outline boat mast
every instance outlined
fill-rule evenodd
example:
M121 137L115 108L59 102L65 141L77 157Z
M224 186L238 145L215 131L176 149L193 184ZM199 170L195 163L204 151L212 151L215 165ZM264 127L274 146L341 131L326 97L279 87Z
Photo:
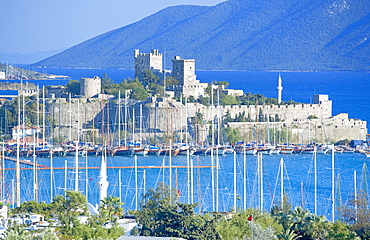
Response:
M88 188L89 184L88 165L88 150L86 147L85 152L85 193L86 199L88 202Z
M263 201L264 203L263 194L263 168L262 163L263 165L262 160L262 153L258 153L258 165L259 179L260 195L260 211L263 211Z
M50 151L50 202L52 202L54 192L53 194L53 176L54 178L53 173L54 175L53 170L53 154L51 148Z
M317 215L317 157L316 159L317 155L316 146L314 148L314 214Z
M169 186L171 192L172 190L172 139L169 139Z
M119 197L121 203L122 201L122 186L121 173L121 169L119 169L118 172L118 178L119 184L118 182L119 190Z
M2 154L1 171L1 177L0 175L1 184L0 189L1 193L0 197L0 201L2 201L4 200L5 192L5 184L4 175L5 159L5 137L3 137L2 150Z
M78 180L78 174L79 168L78 163L79 159L78 154L78 139L76 142L75 160L75 186L74 191L79 191Z
M79 176L79 162L78 164L79 158L79 153L78 149L79 145L79 111L80 111L79 106L79 102L77 99L77 127L76 125L77 135L76 147L75 156L75 189L73 190L78 191L79 191L79 184L78 180Z
M354 170L354 177L353 175L354 181L354 201L355 207L354 205L355 209L355 219L357 222L357 184L356 180L357 182L356 170Z
M140 122L139 120L140 129L139 131L140 135L139 140L140 138L140 144L144 143L143 142L143 135L142 130L143 126L142 115L142 104L140 104Z
M300 183L301 189L301 208L304 209L304 183L302 182Z
M189 149L187 149L187 191L188 189L187 194L188 199L187 203L189 204L191 203L190 192L191 194L190 185L191 180L190 175L190 156Z
M338 211L338 219L341 219L341 197L340 182L340 173L338 173L337 176L337 195L338 209L337 207Z
M246 155L245 142L243 142L243 196L244 194L243 203L243 210L245 211L247 208L247 162Z
M70 125L69 129L70 141L73 141L72 136L72 105L71 92L69 95L69 109L70 117L69 115L70 119Z
M134 106L132 110L133 113L132 120L133 118L132 123L132 142L134 145L135 147L135 135L134 137L135 133L135 111Z
M188 125L188 119L187 121L188 117L188 109L187 98L185 98L185 109L186 113L185 111L186 125L186 130L185 141L187 147L188 145L188 132L189 134Z
M364 195L367 199L368 186L367 188L367 167L366 163L363 163L362 171L363 181L363 189Z
M137 159L137 155L134 155L134 159L135 173L135 211L139 210L138 209L138 172Z
M127 110L127 100L128 96L127 94L127 90L125 90L125 115L124 117L125 121L124 134L124 138L125 148L127 145L127 120L128 116L126 115L128 115Z
M35 153L36 145L36 134L34 130L33 135L33 139L34 137L33 142L33 198L35 202L36 200L36 151Z
M43 143L43 150L45 147L45 140L46 130L45 126L46 128L46 124L45 120L46 121L45 117L46 113L45 96L45 88L43 85L43 101L42 99L43 103L43 139L42 137Z
M284 179L283 175L284 161L282 157L280 160L280 175L281 187L280 191L281 199L281 207L283 210L284 204Z
M191 183L191 204L195 203L194 202L194 161L191 157L190 159L190 167Z
M236 153L234 150L234 159L233 163L235 164L233 164L234 170L233 168L234 172L234 176L233 183L234 184L233 188L234 192L233 197L234 203L233 207L234 205L233 211L236 212L237 208L237 201L236 203L237 197L237 188L236 190L237 186L237 180L236 173L237 175L236 170L237 170L236 163Z
M202 206L203 208L202 203L203 199L202 199L201 182L201 173L200 162L200 158L198 155L197 159L198 165L198 193L199 210L200 213L202 213Z
M65 160L64 165L64 194L66 197L67 185L67 173L68 169L67 168L67 164L68 160Z
M335 167L334 154L334 150L335 152L334 145L333 143L332 146L332 221L334 224L335 220L335 192L334 187L335 189L335 175L334 177L335 172L334 165Z
M34 191L34 198L37 203L38 201L38 191L39 187L38 180L38 170L35 166L35 174ZM37 87L37 102L36 100L37 106L37 129L40 129L40 110L39 93L39 87ZM34 151L34 163L36 166L37 162L35 151L35 148ZM35 133L35 137L37 136L37 141L39 146L39 136L37 135ZM43 142L42 144L44 144Z
M118 102L118 147L120 147L121 139L120 133L121 131L120 132L121 128L121 103L120 90L118 96L119 97ZM121 201L121 198L120 199Z
M215 142L214 139L214 111L213 92L213 83L211 86L211 118L212 116L211 123L211 135L212 139L211 146L211 182L212 192L212 210L215 211L215 194L214 177L215 179L214 172L214 152L213 150ZM218 151L218 148L215 149Z
M19 207L20 205L20 155L19 157L20 153L20 141L21 133L20 106L20 93L18 93L18 133L17 140L16 159L16 191L15 200L16 206ZM14 208L14 203L13 206ZM14 185L13 186L14 188Z
M217 147L216 156L216 212L220 211L219 210L219 156L218 147ZM218 130L217 134L218 134L217 142L217 146L219 146L220 146L220 133L221 129L220 120L220 110L219 105L220 107L219 98L219 88L217 88L217 96L218 94L217 103L217 124Z
M145 195L146 191L146 169L144 169L143 172L143 192Z

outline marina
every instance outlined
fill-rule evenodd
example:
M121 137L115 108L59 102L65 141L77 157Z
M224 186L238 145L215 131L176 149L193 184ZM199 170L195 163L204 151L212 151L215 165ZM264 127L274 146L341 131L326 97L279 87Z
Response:
M108 195L118 196L124 204L125 210L136 210L140 205L141 196L150 188L155 188L161 181L178 191L178 201L188 203L198 203L197 211L231 211L235 209L255 208L267 211L281 200L281 179L283 179L284 195L288 196L293 206L301 206L314 212L314 163L313 154L290 154L252 155L236 154L218 155L216 151L213 155L195 155L189 156L179 155L175 157L165 156L107 157ZM38 200L48 202L58 194L64 195L64 190L74 190L76 182L76 157L63 156L50 158L36 158L37 163L48 167L34 168L29 165L22 165L20 170L21 202L33 200L35 195L33 179L36 171L38 182ZM368 160L364 154L356 153L336 153L334 157L335 165L334 169L335 179L335 204L336 208L345 204L354 197L354 172L357 172L357 191L368 191L367 168ZM332 213L331 207L332 201L332 154L317 154L317 213L330 217ZM97 156L78 157L78 190L87 195L87 200L95 206L98 202L98 186L101 157ZM15 165L13 161L5 160L3 192L7 203L14 204L14 191ZM262 175L259 174L258 156L261 156L262 170ZM31 158L25 158L26 162L34 160ZM261 204L261 195L263 199Z

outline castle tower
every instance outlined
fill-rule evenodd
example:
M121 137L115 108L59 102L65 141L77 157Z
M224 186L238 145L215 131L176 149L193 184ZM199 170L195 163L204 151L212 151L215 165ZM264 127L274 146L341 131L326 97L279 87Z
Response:
M195 69L195 60L193 59L182 59L178 56L174 56L176 57L172 60L173 67L172 68L172 76L176 79L178 80L179 84L183 86L192 85L199 83L200 82L196 80Z
M135 79L136 77L140 80L142 80L144 76L144 70L150 70L155 74L158 76L161 76L162 70L163 69L162 64L162 54L158 53L158 49L153 49L152 48L151 53L141 53L140 54L139 49L135 49L134 52L134 56L135 62L134 60L135 70Z
M101 80L99 77L95 76L94 78L81 78L80 83L80 95L81 95L87 98L90 98L101 93Z
M282 91L283 89L282 84L282 80L280 75L279 73L278 80L277 92L278 94L278 103L279 105L282 101Z

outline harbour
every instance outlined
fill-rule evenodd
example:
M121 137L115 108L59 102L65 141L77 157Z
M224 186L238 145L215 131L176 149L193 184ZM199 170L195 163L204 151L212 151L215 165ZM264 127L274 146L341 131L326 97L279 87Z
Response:
M215 154L212 161L212 156L191 156L188 161L186 156L171 157L163 156L111 157L107 157L108 195L119 196L124 205L125 210L134 210L140 206L141 196L150 188L154 188L161 182L170 185L179 192L178 201L186 203L198 203L197 211L230 211L235 209L234 204L236 198L236 209L241 209L253 207L259 209L261 191L258 187L257 155L252 155L234 154L219 156ZM281 174L280 164L282 158L284 162L283 175L284 195L288 196L293 206L301 206L314 212L314 180L313 155L309 154L281 154L262 156L263 168L263 210L268 211L272 206L280 201ZM51 198L59 194L64 195L64 190L75 190L76 176L75 157L54 157L52 161L53 169L50 168L50 158L37 158L37 162L49 168L36 168L38 179L38 200L49 203ZM351 200L354 196L354 171L357 171L357 191L367 191L368 182L366 178L368 174L366 165L368 161L365 155L358 153L351 154L337 153L333 156L335 160L335 204L336 208ZM332 175L331 154L317 154L317 214L328 216L330 220L332 195L331 184ZM96 156L79 157L78 175L79 189L94 206L98 203L98 189L99 169L101 157ZM21 167L21 202L34 200L33 167ZM7 204L13 204L14 192L15 167L13 162L5 161L5 183L3 187ZM50 172L54 173L50 179ZM135 166L135 157L137 161Z

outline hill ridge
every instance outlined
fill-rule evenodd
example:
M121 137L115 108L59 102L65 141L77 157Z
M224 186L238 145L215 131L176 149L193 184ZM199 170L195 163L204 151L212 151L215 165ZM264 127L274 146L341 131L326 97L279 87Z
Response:
M34 66L61 67L124 68L133 69L133 49L138 49L142 52L148 52L152 49L157 49L164 54L166 66L171 66L171 58L176 55L186 58L196 59L197 69L208 70L278 70L301 71L349 71L370 70L370 59L366 57L370 52L369 40L370 36L370 6L361 0L320 0L316 1L304 0L273 0L269 1L247 0L230 0L210 7L187 5L174 6L163 9L139 21L94 37L60 53L32 65ZM366 39L361 43L356 45L356 40Z

